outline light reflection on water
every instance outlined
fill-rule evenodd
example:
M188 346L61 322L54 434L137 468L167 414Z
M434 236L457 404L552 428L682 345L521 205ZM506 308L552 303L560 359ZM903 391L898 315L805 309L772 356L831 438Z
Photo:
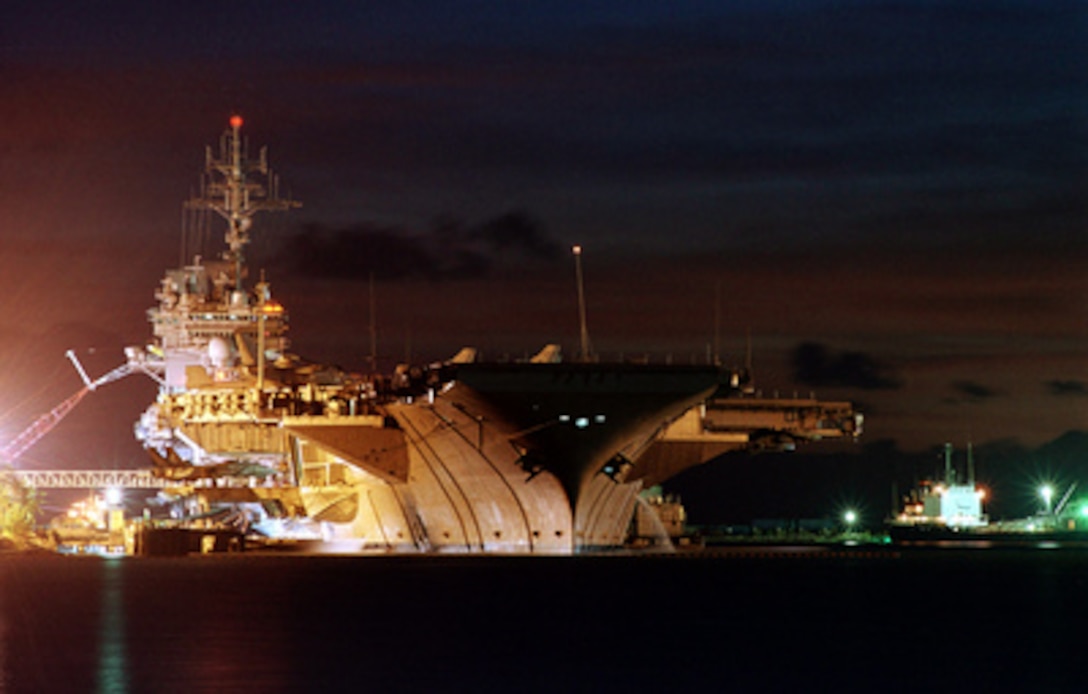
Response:
M156 691L295 691L284 684L302 667L290 657L292 636L307 620L290 596L290 583L268 575L260 563L191 559L163 560L13 555L0 557L0 692L99 692L103 694Z
M498 557L196 557L181 559L113 559L0 556L0 688L5 692L135 692L454 691L700 691L807 688L790 677L803 672L807 682L883 691L892 670L921 663L950 690L1003 690L1045 679L1046 691L1072 691L1073 671L1063 667L1080 662L1076 642L1065 637L1088 608L1088 550L897 549L893 552L793 550L708 556L524 558ZM957 618L972 626L972 638L957 644L956 659L933 659L930 621L903 618L917 610L918 599L954 594ZM960 668L962 662L991 662L1026 631L1034 645L999 668ZM787 648L791 668L782 668L783 643ZM650 646L656 657L639 657Z
M124 575L122 568L122 559L113 558L102 561L100 626L98 640L99 653L97 679L97 691L103 694L125 694L129 689L125 637L125 614L123 601Z
M8 691L8 666L6 661L6 657L8 650L7 641L8 623L6 617L8 609L5 603L5 597L8 593L4 578L4 572L0 570L0 692Z

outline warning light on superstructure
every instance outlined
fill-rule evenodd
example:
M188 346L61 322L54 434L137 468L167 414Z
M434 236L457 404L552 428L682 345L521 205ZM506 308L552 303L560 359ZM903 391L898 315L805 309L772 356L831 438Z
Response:
M265 314L281 314L285 312L283 305L277 302L269 301L264 303L259 307L261 312Z
M233 129L237 129L241 128L243 124L243 120L241 116L237 115L233 115L230 119L229 124Z

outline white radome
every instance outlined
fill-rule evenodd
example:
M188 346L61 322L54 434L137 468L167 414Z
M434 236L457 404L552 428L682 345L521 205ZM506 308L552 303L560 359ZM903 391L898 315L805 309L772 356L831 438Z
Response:
M228 342L224 338L216 336L209 341L207 348L209 359L214 367L223 367L228 366L231 359L231 348Z

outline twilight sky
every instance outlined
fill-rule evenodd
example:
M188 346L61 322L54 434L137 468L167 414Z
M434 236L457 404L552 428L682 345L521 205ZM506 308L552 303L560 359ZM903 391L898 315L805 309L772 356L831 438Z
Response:
M14 432L79 386L62 353L74 347L97 373L121 363L121 348L150 338L145 316L162 271L197 249L182 243L181 204L197 183L205 145L214 144L233 112L243 115L252 148L268 144L272 164L303 209L257 219L253 257L291 313L296 352L360 369L369 351L367 277L375 273L382 361L442 358L471 343L492 356L530 354L550 340L574 351L578 333L570 244L583 243L590 332L599 352L702 360L717 341L726 361L740 363L750 333L759 388L855 400L867 412L867 439L890 438L907 447L1010 437L1034 444L1088 425L1088 131L1088 10L1079 2L830 1L598 2L299 2L75 3L18 1L5 4L0 39L0 350L1 428ZM97 432L80 454L59 441L32 452L42 466L91 464L82 458L139 457L129 426L154 391L147 382L116 384L91 397L63 428L67 442Z

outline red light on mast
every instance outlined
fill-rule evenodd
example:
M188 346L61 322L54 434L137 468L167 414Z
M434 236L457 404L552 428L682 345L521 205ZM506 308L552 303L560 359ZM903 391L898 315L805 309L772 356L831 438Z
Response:
M235 115L231 117L229 122L231 127L234 129L239 129L243 125L243 121L242 117L238 115Z

